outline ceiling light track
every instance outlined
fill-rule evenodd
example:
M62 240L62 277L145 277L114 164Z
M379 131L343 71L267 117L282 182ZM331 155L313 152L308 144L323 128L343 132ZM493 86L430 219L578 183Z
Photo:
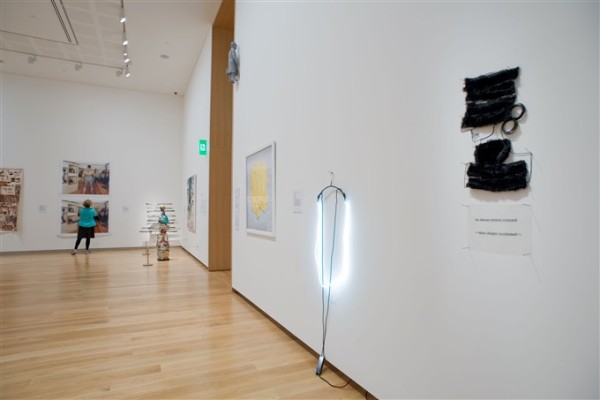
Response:
M55 0L51 0L51 3L56 13L58 19L68 41L72 42L71 36L66 28L65 23L62 17L56 4Z
M82 61L63 58L41 55L37 55L29 53L2 48L1 50L14 53L25 55L27 56L27 60L29 64L33 64L40 58L49 59L68 62L73 63L75 71L81 70L85 66L93 66L97 67L108 68L119 71L122 73L127 69L121 66L116 66L94 63L86 62L82 62Z
M44 38L36 36L29 35L8 31L4 30L0 30L0 32L9 35L13 35L17 37L21 37L26 38L42 41L53 43L57 43L63 45L75 46L79 44L77 43L67 42L63 41Z
M121 0L121 8L119 16L119 20L122 25L123 31L123 36L122 40L123 50L124 62L125 66L124 71L125 77L129 77L131 75L129 70L129 66L131 62L131 59L128 53L128 46L129 42L127 37L126 22L127 19L125 14L124 5L124 0Z
M57 4L56 0L51 0L51 3L55 11L57 17L67 39L69 43L75 44L79 44L77 39L72 25L69 18L65 7L62 0L58 0L60 3L60 9Z

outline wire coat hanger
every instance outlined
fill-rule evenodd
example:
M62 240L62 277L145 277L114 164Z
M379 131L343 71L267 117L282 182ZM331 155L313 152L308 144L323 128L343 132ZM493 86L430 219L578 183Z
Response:
M321 200L326 190L331 188L336 190L340 192L345 200L346 200L346 195L344 191L340 188L334 185L333 186L333 182L335 175L332 171L329 171L331 179L330 180L330 184L321 190L317 197L317 201Z

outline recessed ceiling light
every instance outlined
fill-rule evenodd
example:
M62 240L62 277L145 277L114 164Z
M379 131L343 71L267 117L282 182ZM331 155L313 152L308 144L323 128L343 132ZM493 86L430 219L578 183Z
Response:
M161 54L160 57L164 59L169 59L169 55L165 54Z

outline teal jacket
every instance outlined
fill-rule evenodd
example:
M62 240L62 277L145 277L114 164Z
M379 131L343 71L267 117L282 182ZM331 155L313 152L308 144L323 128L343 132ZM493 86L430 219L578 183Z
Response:
M94 218L98 215L95 209L91 207L84 207L79 211L80 217L79 222L79 226L88 228L96 226L96 222Z
M159 222L160 224L164 224L168 225L169 224L169 220L166 214L162 213L159 217Z

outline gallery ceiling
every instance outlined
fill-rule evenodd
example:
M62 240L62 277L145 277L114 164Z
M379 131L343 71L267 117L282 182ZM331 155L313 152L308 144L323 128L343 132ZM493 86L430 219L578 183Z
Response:
M7 73L149 92L183 95L222 0L43 0L35 1L13 0L0 0L0 70ZM130 59L129 67L130 77L125 77L126 67L123 42L124 33L128 41L126 48ZM119 22L122 6L126 17L125 24Z

